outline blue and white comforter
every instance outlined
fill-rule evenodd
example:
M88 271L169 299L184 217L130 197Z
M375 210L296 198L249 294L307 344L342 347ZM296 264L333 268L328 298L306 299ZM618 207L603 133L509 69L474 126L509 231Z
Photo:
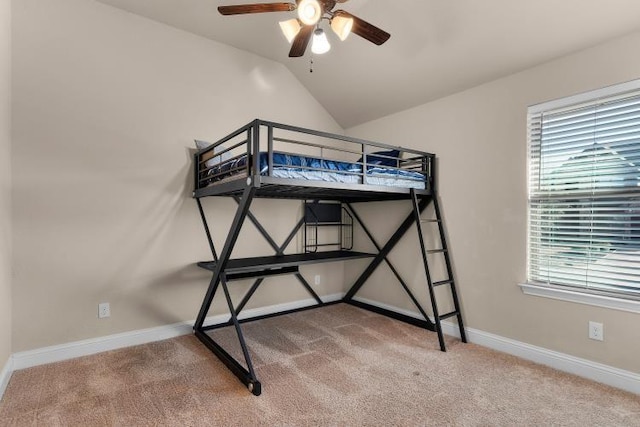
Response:
M355 183L362 183L362 168L361 164L322 159L311 157L273 152L273 168L271 176L275 177L306 180L316 180L328 182ZM367 166L366 184L421 189L425 189L425 178L422 173L381 166ZM212 177L211 183L228 177L236 173L238 168L247 168L247 155L235 159L218 163L207 174ZM268 175L268 153L260 151L259 160L260 175Z

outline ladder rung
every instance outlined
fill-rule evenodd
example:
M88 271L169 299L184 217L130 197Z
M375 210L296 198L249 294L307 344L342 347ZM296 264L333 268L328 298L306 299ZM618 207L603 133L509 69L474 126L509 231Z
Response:
M432 283L432 286L435 287L447 284L453 284L453 279L449 279L447 280L437 281Z
M421 219L421 221L419 222L423 223L440 222L442 221L439 219Z
M439 319L442 320L455 316L459 314L458 311L455 311L439 316Z
M439 253L443 253L447 251L446 249L435 249L431 250L427 250L426 253L428 254Z

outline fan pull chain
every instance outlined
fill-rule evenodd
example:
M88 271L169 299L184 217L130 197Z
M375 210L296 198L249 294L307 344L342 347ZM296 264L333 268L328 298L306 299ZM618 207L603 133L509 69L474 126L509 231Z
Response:
M310 73L313 73L313 54L311 54L310 57Z

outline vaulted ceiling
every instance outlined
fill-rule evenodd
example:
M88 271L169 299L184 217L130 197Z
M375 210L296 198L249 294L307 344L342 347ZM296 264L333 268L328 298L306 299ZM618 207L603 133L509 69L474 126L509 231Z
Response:
M254 0L99 0L104 3L256 54L283 63L341 125L346 128L421 104L522 70L640 29L640 0L350 0L337 6L391 33L390 41L379 47L353 34L343 43L329 30L328 36L333 48L325 55L314 55L313 73L309 73L310 51L302 58L288 58L289 45L281 33L277 22L295 17L295 12L266 13L254 15L220 16L216 6L243 3L258 3Z

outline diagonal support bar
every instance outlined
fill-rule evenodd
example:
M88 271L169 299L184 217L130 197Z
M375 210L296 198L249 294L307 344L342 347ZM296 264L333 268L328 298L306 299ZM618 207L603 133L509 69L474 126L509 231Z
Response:
M217 262L218 259L217 255L208 224L200 199L196 199L199 211L203 224L206 234L207 238L213 258L213 260Z
M249 211L247 215L250 220L262 235L272 248L273 248L277 255L282 255L290 243L304 223L304 218L301 218L298 223L294 227L285 241L280 247L277 244L253 214ZM239 205L241 201L237 196L233 198Z
M421 305L417 300L406 283L402 278L397 270L385 255L384 260L412 301L427 323L433 325L427 314ZM373 244L378 252L380 252L381 248L373 236L350 203L346 203L349 209L362 228L365 233Z
M216 263L216 269L214 273L197 318L195 323L194 328L199 329L201 328L212 303L214 291L220 279L222 273L225 269L240 232L241 227L248 212L256 189L253 185L249 185L244 190L242 198L232 222L231 228L220 256Z
M233 305L227 285L226 279L223 274L220 279L220 280L231 316L231 321L233 324L236 331L246 364L249 372L250 378L257 381L251 359L242 330L238 321L237 315Z
M258 397L261 393L261 383L251 377L249 372L232 356L223 348L218 344L202 329L196 329L194 333L197 338L213 353L217 356L232 373L244 384L245 384L252 393Z
M245 296L238 305L236 309L236 313L240 313L245 306L256 291L260 285L264 280L264 278L260 277L262 278L259 278L255 281L254 282L252 286L247 292Z
M247 216L254 225L273 249L277 252L279 252L280 248L277 244L271 237L264 227L260 223L254 215L248 210ZM234 195L234 199L240 206L241 199Z
M406 233L416 220L413 210L406 218L368 266L347 293L343 299L349 302L375 270L384 260L390 252ZM430 201L430 198L424 198L420 200L418 208L421 213L424 210Z
M277 255L282 255L287 247L303 225L304 223L304 218L301 218L294 228L292 230L289 235L285 240L280 248L277 252Z
M323 302L318 295L300 273L296 273L295 275L296 277L302 284L317 302L320 306L324 303Z
M282 245L278 246L265 229L253 215L248 210L247 216L270 244L276 252L276 255L282 255L290 243L304 223L304 219L302 217L294 227ZM247 292L236 309L236 313L240 313L249 301L250 299L264 280L263 276L254 282L252 286ZM318 302L322 305L322 302L315 292L306 281L298 272L296 276ZM235 197L233 198L240 204L242 200Z

